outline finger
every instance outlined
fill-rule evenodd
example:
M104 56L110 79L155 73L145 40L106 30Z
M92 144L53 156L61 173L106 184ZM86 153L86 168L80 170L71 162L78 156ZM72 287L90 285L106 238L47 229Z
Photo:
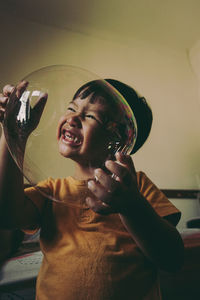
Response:
M117 178L117 180L126 185L127 185L131 184L132 180L132 175L128 168L124 165L120 164L116 161L108 160L105 164L106 168L113 174L114 174L113 178Z
M102 169L99 168L94 171L95 177L96 178L97 178L100 183L107 191L112 192L116 191L119 185L119 182L118 182L112 177L104 172Z
M15 115L16 111L18 111L19 108L21 104L20 103L19 99L16 94L16 90L17 91L15 87L12 93L9 97L9 101L10 105L8 105L6 109L7 109L7 113L10 117L14 115Z
M5 108L8 101L8 97L3 96L3 94L0 94L0 106L4 108Z
M29 83L27 83L29 82L24 80L22 81L21 81L17 84L16 89L16 95L19 99L23 93L26 89Z
M105 190L105 189L100 183L93 180L89 180L88 183L88 187L91 192L95 195L95 197L104 202L108 202L108 199L107 199L109 195L108 196L108 191Z
M94 181L95 180L90 180L88 183L88 187L95 197L99 201L101 205L106 206L108 205L111 209L112 207L113 212L116 211L117 205L117 204L116 200L119 195L120 191L117 189L112 191L112 192L105 189L101 184ZM114 203L113 201L114 199Z
M4 86L3 89L3 94L5 97L9 97L10 95L14 90L14 86L10 84L8 84Z
M113 212L110 206L107 204L103 202L101 202L96 199L89 197L87 197L86 200L87 205L95 212L103 215L107 215Z
M39 117L41 116L44 109L45 105L47 101L48 95L47 93L42 93L38 99L33 109L34 113L37 114L38 118Z
M34 107L31 111L31 118L33 121L34 119L37 127L38 123L39 122L42 115L43 111L45 107L48 96L48 94L44 93L43 92L39 98L38 98L37 102Z

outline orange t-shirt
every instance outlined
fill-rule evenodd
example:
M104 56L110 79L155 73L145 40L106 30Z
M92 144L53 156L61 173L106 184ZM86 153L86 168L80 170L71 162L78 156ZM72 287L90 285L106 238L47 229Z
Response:
M36 188L32 187L25 190L26 194L35 204L39 208L41 215L41 232L40 236L41 248L44 256L37 280L36 297L37 300L119 300L123 299L130 300L156 300L161 299L159 290L159 286L156 267L149 262L132 238L123 225L118 214L104 215L99 215L87 207L84 201L89 192L85 181L78 181L70 177L63 179L49 179L40 184L41 189L47 190L61 202L56 202L47 200L40 194ZM179 212L168 200L160 190L148 179L144 173L138 171L137 175L138 185L141 193L154 208L160 216L166 216L172 214L177 214L178 219Z

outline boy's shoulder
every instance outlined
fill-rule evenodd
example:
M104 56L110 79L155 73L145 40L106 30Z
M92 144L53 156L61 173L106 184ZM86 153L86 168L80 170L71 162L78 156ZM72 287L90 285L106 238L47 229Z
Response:
M161 194L165 197L163 193L161 191L151 180L146 174L146 173L142 171L137 171L139 172L136 172L138 188L139 188L140 192L146 194L146 193L151 194Z
M145 173L146 172L141 171L137 171L136 174L137 178L137 182L139 186L144 182L149 180L149 179Z

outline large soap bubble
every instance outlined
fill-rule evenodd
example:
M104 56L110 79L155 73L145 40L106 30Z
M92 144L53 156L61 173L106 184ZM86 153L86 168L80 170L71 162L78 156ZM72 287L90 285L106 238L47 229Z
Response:
M119 92L106 81L100 78L96 75L83 69L72 66L61 66L57 65L43 68L32 73L23 79L29 82L26 90L18 96L15 89L10 98L6 109L3 127L8 147L16 163L29 183L35 187L39 182L51 177L54 178L64 178L68 176L73 175L74 169L73 161L60 155L57 144L56 133L59 119L65 113L68 106L81 87L90 87L92 93L101 94L112 104L113 108L117 108L118 118L117 122L110 118L103 124L105 132L110 132L110 142L105 146L108 154L107 158L112 158L117 151L122 151L125 153L130 154L134 146L137 134L137 127L133 113L128 104ZM34 127L34 110L36 110L37 102L42 93L47 93L48 97L38 125ZM47 192L45 196L59 202L59 199L53 198ZM26 143L25 154L24 151L24 143Z

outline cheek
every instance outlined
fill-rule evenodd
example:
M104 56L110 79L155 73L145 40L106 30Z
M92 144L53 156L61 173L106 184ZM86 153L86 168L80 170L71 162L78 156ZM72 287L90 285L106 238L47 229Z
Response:
M87 140L86 142L88 147L90 148L90 147L96 150L97 151L101 149L101 151L106 149L109 142L109 138L108 137L105 133L106 132L100 129L97 129L93 131L89 133L88 132Z
M63 115L58 122L56 130L56 136L57 140L59 140L61 131L61 128L62 126L66 121Z

